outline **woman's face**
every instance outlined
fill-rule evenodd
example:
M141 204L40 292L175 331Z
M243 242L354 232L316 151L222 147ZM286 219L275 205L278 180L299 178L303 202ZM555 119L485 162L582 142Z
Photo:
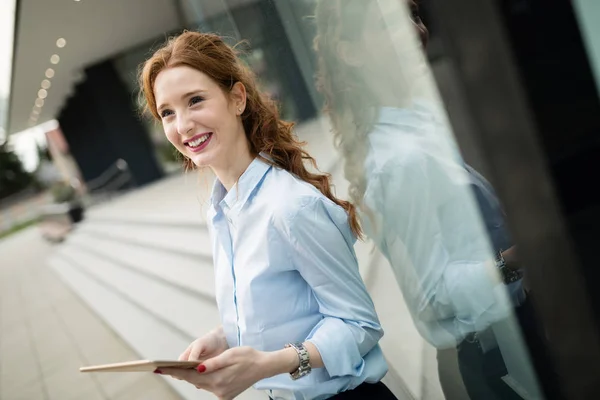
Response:
M186 66L179 66L162 70L156 77L154 91L158 112L167 138L178 151L199 167L207 166L212 168L225 169L232 165L236 157L240 156L239 151L247 150L247 141L239 115L243 112L245 105L245 89L241 83L236 83L229 94L224 93L217 83L200 71Z

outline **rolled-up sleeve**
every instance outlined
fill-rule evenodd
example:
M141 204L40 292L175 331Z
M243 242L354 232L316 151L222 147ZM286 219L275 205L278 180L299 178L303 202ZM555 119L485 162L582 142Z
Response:
M314 328L306 339L315 345L319 351L327 371L331 377L344 376L360 376L364 367L363 357L376 346L383 334L372 300L360 275L356 256L353 247L355 240L347 222L347 215L343 209L325 199L315 198L303 205L289 220L287 225L293 265L312 289L320 310L324 317Z

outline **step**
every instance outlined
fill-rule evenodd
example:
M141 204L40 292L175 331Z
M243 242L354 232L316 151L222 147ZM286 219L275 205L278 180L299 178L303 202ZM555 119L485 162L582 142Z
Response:
M62 280L74 290L85 303L91 308L139 355L140 359L169 359L177 357L189 344L195 335L189 335L171 327L155 316L151 310L135 303L128 294L117 289L109 282L104 281L67 257L59 255L55 255L49 260L49 264L58 274ZM166 382L171 385L185 400L212 400L216 397L205 391L198 390L191 385L165 376ZM242 394L238 398L242 400L261 400L265 399L265 393L249 389ZM211 330L214 326L213 321L208 322L203 321L204 326L201 332Z
M63 258L54 256L49 262L50 266L56 271L63 281L69 285L80 297L86 303L143 359L154 359L173 358L172 354L175 354L190 343L191 337L187 335L183 336L179 333L162 324L145 310L138 307L120 293L113 290L110 286ZM173 386L184 399L201 399L196 392L175 381ZM208 399L214 398L208 395L203 398Z
M171 326L173 330L179 331L183 335L194 336L206 329L206 325L213 327L219 324L218 312L214 302L205 300L197 295L176 288L169 284L152 279L140 273L122 267L108 260L71 245L67 244L60 249L57 254L99 281L103 282L141 308L146 309L153 314L156 319Z
M116 211L99 213L90 215L87 219L88 222L99 223L122 223L145 226L160 226L183 227L194 229L197 228L206 228L206 220L204 216L199 216L192 218L184 214L182 209L178 212L172 211L169 213L164 212L142 213L136 213L116 210Z
M124 268L132 270L153 279L167 283L175 287L202 297L206 301L215 302L215 289L214 272L212 260L200 259L195 259L151 247L144 247L117 240L111 238L88 235L83 232L78 232L68 239L68 245L78 248L97 256L102 257Z
M200 262L212 264L212 246L206 226L201 225L191 226L161 225L150 225L137 223L113 221L101 223L97 221L89 220L77 227L76 233L89 235L94 237L103 238L148 248L153 248L165 251Z
M167 177L153 183L137 189L116 199L95 206L89 209L86 216L90 218L98 218L127 215L149 216L154 215L163 215L167 218L184 216L187 220L204 222L212 188L213 175L207 170L203 177L197 172L182 173Z

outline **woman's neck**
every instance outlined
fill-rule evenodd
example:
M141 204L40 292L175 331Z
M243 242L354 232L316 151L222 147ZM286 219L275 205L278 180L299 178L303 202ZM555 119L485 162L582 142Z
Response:
M245 147L236 152L231 153L230 161L227 165L220 168L218 167L211 167L216 176L224 187L229 192L254 159L246 145Z

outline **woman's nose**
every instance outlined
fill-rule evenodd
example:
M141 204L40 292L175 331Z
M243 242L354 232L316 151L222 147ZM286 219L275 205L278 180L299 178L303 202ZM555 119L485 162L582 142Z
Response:
M178 118L177 125L177 129L179 134L182 135L186 135L193 128L193 124L191 120L185 116L179 116Z

